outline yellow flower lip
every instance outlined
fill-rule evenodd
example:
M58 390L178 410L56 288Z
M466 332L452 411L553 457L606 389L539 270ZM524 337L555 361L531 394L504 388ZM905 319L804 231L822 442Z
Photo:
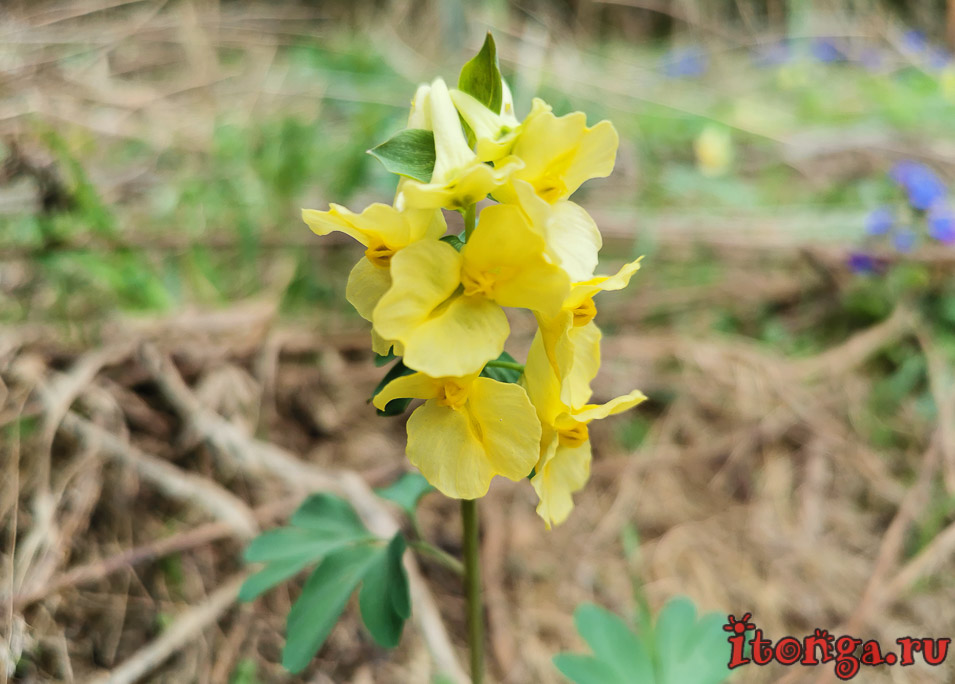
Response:
M463 293L466 296L473 296L478 295L493 299L494 278L489 274L482 271L475 273L467 269L462 272L461 281L464 288Z
M365 255L374 265L384 268L388 268L392 258L396 251L383 243L370 244L365 251Z
M562 427L557 430L558 434L559 444L566 447L577 447L582 445L589 440L589 431L586 423L575 422L572 427Z
M595 318L597 311L594 301L592 297L588 297L573 309L573 326L578 327L584 326Z
M467 401L469 389L467 385L463 385L456 381L452 380L447 380L440 386L436 400L438 404L454 409L461 408Z

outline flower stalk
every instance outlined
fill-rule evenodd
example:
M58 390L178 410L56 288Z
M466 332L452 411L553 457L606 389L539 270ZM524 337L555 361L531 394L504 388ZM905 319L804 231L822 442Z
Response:
M464 583L467 602L467 613L468 635L472 684L479 684L483 683L484 665L484 632L479 553L479 538L477 500L462 499L461 509L463 528L463 551L465 571Z

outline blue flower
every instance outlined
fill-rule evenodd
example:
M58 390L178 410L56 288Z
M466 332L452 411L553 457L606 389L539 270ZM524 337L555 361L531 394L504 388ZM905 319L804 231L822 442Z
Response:
M907 160L896 164L890 172L890 177L906 190L910 204L913 208L924 211L928 209L946 195L946 189L942 181L933 170L923 164Z
M876 271L878 264L875 258L868 254L857 252L849 254L848 265L851 270L856 273L872 273Z
M905 253L909 252L914 248L917 237L915 232L910 228L900 228L893 236L893 243L897 251Z
M672 78L699 77L707 71L707 56L699 47L688 47L669 51L664 57L661 66L666 76Z
M847 59L843 50L839 47L834 39L830 38L817 38L812 42L810 50L813 57L819 62L828 63L843 62Z
M903 34L902 39L902 44L905 49L911 52L922 52L929 45L925 34L922 30L910 29Z
M955 211L952 206L944 203L936 203L929 210L927 214L928 230L929 236L936 240L945 244L955 244Z
M872 211L868 216L866 222L866 231L869 235L876 236L885 234L893 227L895 220L894 213L890 207L886 206L882 206Z

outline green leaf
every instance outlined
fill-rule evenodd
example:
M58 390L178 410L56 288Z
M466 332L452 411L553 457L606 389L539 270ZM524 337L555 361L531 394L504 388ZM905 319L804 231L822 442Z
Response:
M459 253L466 242L457 235L446 235L442 237L441 236L440 240L449 244L455 248Z
M478 54L463 66L459 76L458 87L461 91L468 93L495 113L500 113L503 97L503 91L502 78L496 51L496 46L492 35L489 31Z
M383 488L376 490L376 494L380 497L393 502L399 506L410 516L414 515L418 502L423 495L435 490L420 473L410 472L404 474L393 483Z
M238 596L238 600L244 602L251 601L275 586L297 574L314 560L310 555L303 555L299 557L269 563L264 569L252 575L242 584Z
M318 536L312 531L294 527L285 527L265 532L254 539L246 549L244 556L245 562L270 562L291 560L304 556L317 560L323 556L361 538L357 536L345 537Z
M553 659L553 663L562 674L576 684L652 684L652 682L644 682L623 676L595 657L568 653L557 654Z
M367 152L378 159L389 172L415 179L426 183L430 182L436 158L433 132L420 129L405 129Z
M305 584L301 594L290 610L287 622L287 639L282 658L282 665L294 674L304 669L321 647L343 611L348 599L368 569L382 552L381 548L371 545L359 545L347 548L327 556L311 575Z
M414 373L416 371L405 366L400 359L391 367L379 383L373 392L373 396L377 395L387 384L396 378ZM411 398L397 398L388 402L384 410L376 409L378 415L387 417L399 415L405 411L412 400Z
M394 354L393 350L389 350L388 355L381 355L376 353L374 361L376 367L382 367L390 363L399 357Z
M481 376L490 378L501 382L510 383L514 383L518 382L522 374L520 370L493 366L487 366L481 371ZM495 360L513 363L518 363L511 355L506 352L502 352L502 354Z
M577 608L574 615L575 625L578 631L593 651L596 658L604 663L620 676L627 677L633 682L653 681L653 671L652 662L646 646L620 617L601 607L593 604L583 604Z
M306 529L312 534L330 538L352 540L370 535L350 504L342 498L326 493L320 493L308 497L293 515L290 522L294 526Z
M399 643L404 623L410 616L411 610L408 581L402 561L406 546L404 536L399 532L392 539L385 550L368 569L363 579L359 602L363 622L377 643L385 648L394 648Z
M704 684L718 684L728 678L729 672L727 665L730 657L730 646L722 629L724 617L715 613L704 616L697 622L696 609L690 598L681 597L670 600L664 607L658 618L654 632L659 663L661 684L678 684L688 681Z
M575 612L575 624L578 631L593 651L593 655L560 654L554 658L554 665L575 684L594 684L601 682L620 684L632 682L642 684L720 684L731 674L727 667L731 650L722 629L723 615L712 613L697 619L696 608L688 598L677 598L668 602L660 612L655 627L647 620L641 633L635 633L629 625L613 613L593 604L582 604Z

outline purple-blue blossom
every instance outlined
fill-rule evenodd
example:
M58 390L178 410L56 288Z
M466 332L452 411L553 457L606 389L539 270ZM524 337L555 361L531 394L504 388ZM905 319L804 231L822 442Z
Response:
M945 185L935 172L924 164L910 160L906 160L897 163L890 172L890 177L906 190L911 207L923 211L927 210L938 201L944 198L946 191Z
M868 254L860 252L854 252L849 255L848 260L848 265L851 270L856 273L872 273L876 271L878 265L874 257Z
M866 232L870 235L876 236L885 234L894 226L895 218L894 213L890 207L886 206L875 208L868 216L866 222Z
M945 244L955 244L955 209L950 205L943 203L937 203L929 209L927 214L928 232L929 236L936 240Z
M696 46L670 50L664 57L661 66L665 75L671 78L698 77L704 74L707 68L707 58L705 53Z
M812 43L810 48L812 56L818 61L825 63L841 62L846 61L846 54L837 44L835 40L831 38L817 38Z

